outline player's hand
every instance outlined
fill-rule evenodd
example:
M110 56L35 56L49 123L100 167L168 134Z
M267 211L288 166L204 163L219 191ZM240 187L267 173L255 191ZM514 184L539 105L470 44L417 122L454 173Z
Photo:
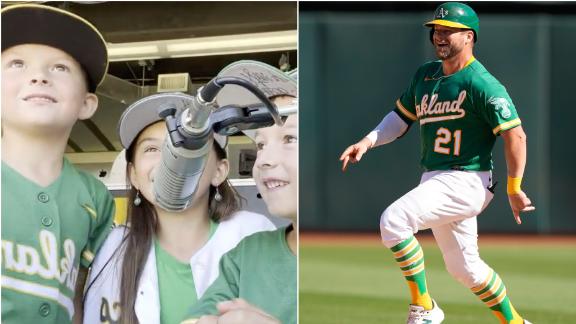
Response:
M217 308L220 313L217 323L220 324L235 323L240 324L244 323L249 324L279 324L280 322L262 310L250 304L242 299L234 299L234 300L222 302L217 305Z
M508 197L511 208L515 219L518 224L522 224L520 216L520 212L526 212L535 210L535 207L533 206L531 201L523 191L518 192L520 193L514 194L509 194Z
M341 155L340 159L343 163L342 167L342 171L345 171L349 162L352 163L356 163L360 161L362 157L372 145L371 141L367 138L365 138L360 141L348 147Z

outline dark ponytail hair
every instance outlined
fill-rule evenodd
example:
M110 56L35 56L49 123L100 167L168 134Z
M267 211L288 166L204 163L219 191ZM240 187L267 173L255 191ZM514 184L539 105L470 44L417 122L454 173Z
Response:
M127 233L120 248L123 260L121 272L120 295L120 314L119 323L128 324L137 324L138 320L134 308L137 295L139 282L153 241L154 236L157 232L159 225L158 215L154 206L141 195L141 202L139 206L132 205L138 191L131 187L128 197ZM217 222L227 219L241 207L241 198L237 192L226 179L217 189L222 197L220 201L215 201L216 187L211 186L209 192L209 212L211 219ZM133 165L136 143L139 136L126 151L127 171L126 169L127 178L130 173L130 169ZM226 152L215 141L213 147L219 160L226 158Z

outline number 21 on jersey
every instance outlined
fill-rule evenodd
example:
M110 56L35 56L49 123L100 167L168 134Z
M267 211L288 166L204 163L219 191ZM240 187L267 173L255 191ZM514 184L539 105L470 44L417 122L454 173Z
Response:
M462 130L456 130L453 132L441 126L436 133L437 137L435 141L434 147L434 151L438 153L448 155L452 154L458 157L460 153L461 140L461 136ZM453 149L452 153L451 153L450 143L453 142Z

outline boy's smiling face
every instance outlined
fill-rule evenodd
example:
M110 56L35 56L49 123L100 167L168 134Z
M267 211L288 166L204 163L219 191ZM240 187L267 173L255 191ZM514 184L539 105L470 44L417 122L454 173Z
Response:
M2 52L1 60L2 68L2 120L5 128L9 129L13 127L35 131L49 130L68 132L77 120L90 118L97 108L98 100L96 95L88 92L84 73L78 62L68 54L54 47L36 44L25 44L12 47Z
M298 115L293 115L288 117L283 127L273 126L257 130L255 140L258 149L256 161L253 170L253 174L257 187L265 202L271 214L288 218L295 222L297 215L298 167ZM284 96L274 100L278 106L289 104L296 99Z

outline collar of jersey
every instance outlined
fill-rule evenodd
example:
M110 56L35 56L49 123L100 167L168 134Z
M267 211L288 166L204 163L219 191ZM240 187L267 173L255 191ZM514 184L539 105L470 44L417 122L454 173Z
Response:
M440 73L442 73L442 65L441 63L438 69L430 78L430 80L441 80L445 78L449 77L462 71L470 65L476 60L474 56L472 56L465 65L462 69L454 73L449 75L446 75L436 76Z

